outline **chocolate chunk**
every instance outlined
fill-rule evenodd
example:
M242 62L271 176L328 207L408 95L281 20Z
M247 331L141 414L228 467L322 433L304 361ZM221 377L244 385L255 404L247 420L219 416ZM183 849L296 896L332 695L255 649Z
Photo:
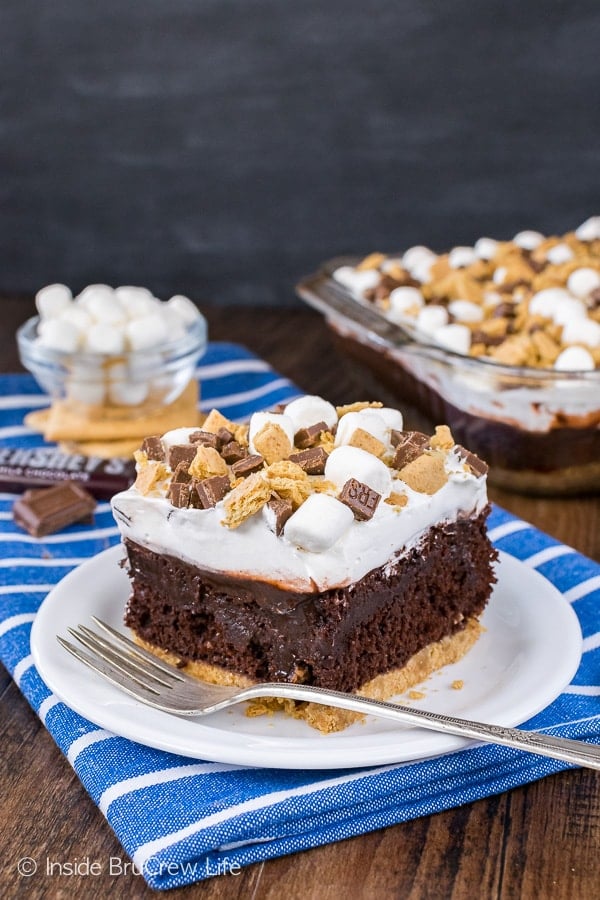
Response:
M180 462L177 466L171 479L171 483L188 483L192 480L192 476L190 474L188 470L188 465L184 462Z
M262 456L258 455L249 455L232 464L231 470L236 477L245 477L250 474L258 471L264 467L264 460Z
M492 313L492 318L510 318L516 316L517 311L516 304L509 302L500 302L494 309Z
M141 447L141 451L145 453L148 459L159 461L164 461L164 449L162 444L161 437L157 435L144 437Z
M291 500L275 497L266 504L268 508L274 516L275 533L278 537L280 535L286 522L293 512L293 506Z
M188 467L189 467L196 454L197 449L196 445L186 444L174 445L169 448L168 453L168 466L174 471L176 470L179 464L183 462Z
M600 305L600 286L591 291L588 298L588 306L591 311L595 311Z
M315 445L318 441L321 433L329 430L327 424L323 421L319 422L299 430L296 434L294 440L295 445L300 449L306 449Z
M355 519L363 521L370 519L373 515L381 498L381 495L365 484L352 477L345 483L339 496L339 500L347 505L353 512Z
M405 432L400 432L400 437L396 446L396 452L392 464L394 468L400 469L420 456L429 445L430 439L427 435L416 431L407 431Z
M13 505L13 517L15 522L33 536L40 537L56 532L69 525L80 522L92 524L96 503L93 497L79 485L72 482L63 482L52 487L26 491Z
M530 254L526 258L527 262L533 271L534 273L538 274L546 268L547 264L547 260L538 260L534 259Z
M325 450L321 447L314 447L290 455L288 459L301 467L307 474L316 475L320 475L324 474L325 466L328 456Z
M187 508L190 503L190 485L182 482L172 482L169 487L167 494L167 496L173 506L179 508Z
M502 335L492 335L481 330L474 330L472 334L472 344L481 343L487 347L492 346L498 346L506 341L506 334Z
M222 427L218 429L216 436L218 441L218 447L221 448L235 440L235 436L227 427Z
M248 451L244 448L236 441L231 441L223 446L220 452L222 457L226 463L231 464L235 463L249 456Z
M218 450L219 442L217 435L206 431L199 430L191 433L189 439L192 444L208 446Z
M218 475L194 482L194 488L198 496L201 508L205 509L214 507L219 500L223 499L231 487L228 476L224 475L221 476Z
M487 464L473 453L458 444L456 449L457 449L460 459L464 461L474 475L479 476L487 474L489 468Z
M397 278L387 274L382 274L378 285L374 288L368 289L365 293L365 298L371 302L375 302L385 300L396 287L403 286L416 286L420 287L420 282L416 281L407 273L401 278Z

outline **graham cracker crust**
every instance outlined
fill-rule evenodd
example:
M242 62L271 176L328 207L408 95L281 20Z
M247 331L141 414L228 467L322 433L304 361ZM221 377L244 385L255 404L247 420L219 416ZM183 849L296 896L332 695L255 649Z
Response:
M484 629L477 618L470 618L462 630L427 646L415 654L403 668L380 675L365 683L356 693L369 698L383 700L402 693L425 680L444 666L457 662L471 649ZM297 719L303 720L310 726L325 734L342 730L355 722L364 721L363 715L314 703L307 703L277 698L263 698L247 702L246 716L252 717L280 712ZM229 686L247 687L255 683L246 676L225 670L202 661L191 661L182 666L178 656L154 646L141 639L133 632L134 640L142 647L166 662L201 681Z

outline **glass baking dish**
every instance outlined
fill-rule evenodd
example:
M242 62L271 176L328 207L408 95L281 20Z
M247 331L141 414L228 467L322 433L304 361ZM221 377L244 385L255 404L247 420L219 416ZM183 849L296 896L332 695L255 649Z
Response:
M360 301L331 276L340 266L356 266L363 257L341 257L325 262L317 272L301 280L296 289L300 297L323 314L340 352L366 366L400 399L416 407L435 424L448 423L456 440L490 464L489 483L514 491L543 495L564 495L600 491L600 371L570 372L506 365L457 353L434 345L415 330L389 321L366 301Z

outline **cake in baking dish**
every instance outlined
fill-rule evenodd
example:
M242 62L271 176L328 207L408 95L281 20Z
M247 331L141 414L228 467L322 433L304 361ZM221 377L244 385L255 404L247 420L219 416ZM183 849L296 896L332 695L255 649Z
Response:
M439 426L432 436L404 430L401 412L372 402L336 408L320 397L300 397L276 412L254 413L248 425L235 424L213 409L200 428L181 429L146 438L137 456L137 480L130 489L113 497L113 509L126 549L131 592L124 619L140 643L198 677L215 682L245 685L259 681L300 682L384 699L400 693L466 653L480 634L479 618L492 591L494 552L486 533L486 464L455 443L447 426ZM287 711L325 732L336 730L357 719L356 714L315 705L280 701ZM249 711L258 714L278 704L256 700Z

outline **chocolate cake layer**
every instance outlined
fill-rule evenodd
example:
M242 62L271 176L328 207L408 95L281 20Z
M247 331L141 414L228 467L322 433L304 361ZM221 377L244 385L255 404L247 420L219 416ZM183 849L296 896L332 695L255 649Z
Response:
M482 613L494 579L491 563L495 555L485 531L486 510L476 520L466 519L432 528L418 545L393 566L389 564L371 572L351 586L310 594L289 593L262 582L205 572L174 557L162 555L126 540L132 588L125 621L145 642L177 655L183 662L201 660L259 681L298 681L350 692L376 676L401 667L420 649L462 629L466 620Z

